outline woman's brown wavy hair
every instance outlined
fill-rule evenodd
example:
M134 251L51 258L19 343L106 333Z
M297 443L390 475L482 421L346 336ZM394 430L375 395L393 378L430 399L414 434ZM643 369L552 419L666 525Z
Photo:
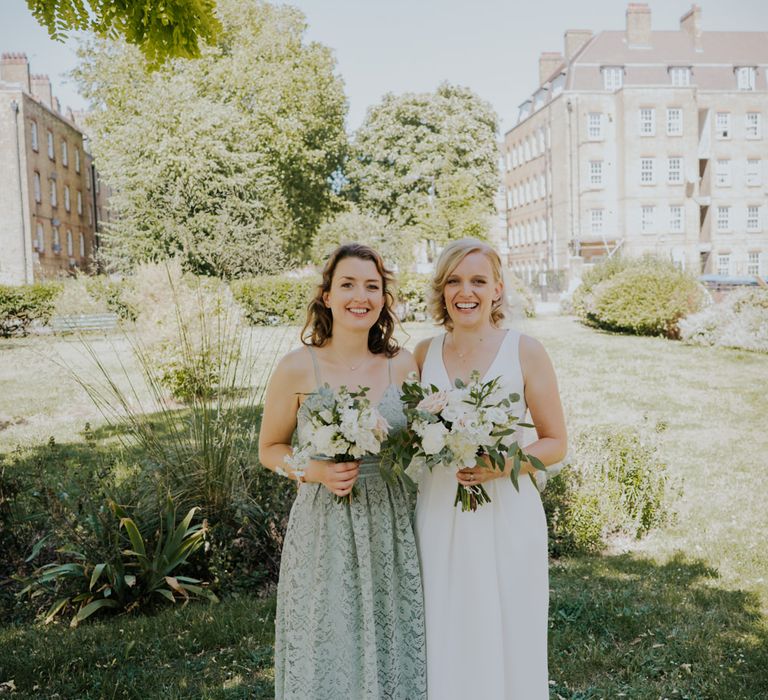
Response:
M315 295L308 305L307 316L301 335L302 344L318 347L323 347L332 336L333 322L331 311L326 305L323 296L330 291L336 267L341 260L352 257L373 262L382 280L382 290L384 298L384 304L378 319L368 332L368 347L371 352L392 357L399 351L399 346L393 337L397 322L397 318L393 310L395 305L393 273L387 269L380 254L369 246L358 243L348 243L340 246L331 253L322 271L322 278Z

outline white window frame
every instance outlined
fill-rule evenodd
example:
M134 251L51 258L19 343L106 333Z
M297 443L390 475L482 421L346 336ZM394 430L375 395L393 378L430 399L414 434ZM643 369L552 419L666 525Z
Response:
M731 126L731 112L716 112L715 125L716 138L720 140L727 140L732 137Z
M33 190L35 202L40 203L42 202L42 194L41 179L39 171L34 171L33 178Z
M66 211L69 212L71 209L71 204L70 189L68 185L64 185L64 206Z
M760 275L760 267L761 269L760 260L760 252L756 251L748 251L747 258L747 267L746 265L747 274L750 275L756 276Z
M684 232L684 207L680 204L669 205L669 231L676 234Z
M55 254L60 254L61 250L60 230L58 226L53 226L52 229L53 233L52 238L53 242L52 245L52 249Z
M36 120L30 120L31 125L30 136L31 147L33 151L38 152L39 150L38 128Z
M602 235L604 232L604 209L600 208L590 209L590 231L592 235Z
M640 158L640 184L644 186L651 186L656 184L655 167L655 158Z
M78 189L76 198L77 210L78 215L82 215L83 211L83 203L82 192Z
M603 174L603 160L590 160L588 163L589 171L588 180L591 187L600 188L604 187Z
M655 109L648 107L641 107L638 112L638 134L642 137L651 137L655 136L656 130L655 121Z
M50 128L47 132L47 142L48 156L50 160L55 161L55 156L54 135Z
M85 236L83 232L81 231L79 235L80 236L79 240L80 258L84 258L86 254L85 247Z
M737 81L737 86L738 90L747 91L754 91L756 83L756 68L751 66L742 66L735 69Z
M42 223L38 222L36 225L36 234L35 247L38 252L43 253L45 245L44 228Z
M76 147L75 150L75 171L79 174L81 170L80 149Z
M762 138L761 123L761 112L747 112L745 115L745 138L749 140L757 140Z
M50 203L52 207L57 207L58 205L57 193L56 180L52 178L49 178L50 190Z
M731 207L728 205L718 205L716 211L716 231L723 233L731 232Z
M62 139L61 144L62 165L65 167L68 167L68 146L66 140Z
M587 138L591 141L600 141L604 140L604 128L603 113L599 112L589 112L587 119Z
M682 156L672 156L667 158L667 180L668 184L683 184L684 180L683 174L684 170L684 161Z
M682 136L683 131L682 108L676 107L667 108L666 113L666 134L669 136Z
M757 233L761 232L760 218L761 220L761 208L759 205L747 205L746 222L746 231L752 233Z
M691 67L671 66L669 69L670 80L673 87L689 87L691 83Z
M718 254L717 274L726 277L730 276L731 272L731 254Z
M610 91L615 91L623 87L624 67L622 66L605 66L601 68L604 89Z
M762 185L762 161L759 159L747 159L745 179L746 185L750 187Z
M642 234L651 234L655 233L656 223L656 209L655 205L641 205L640 228Z
M732 183L732 176L731 159L716 159L715 164L715 183L717 187L730 187Z

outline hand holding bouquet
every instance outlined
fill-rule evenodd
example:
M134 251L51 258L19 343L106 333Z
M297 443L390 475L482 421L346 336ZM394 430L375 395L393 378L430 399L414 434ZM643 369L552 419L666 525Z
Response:
M389 425L375 406L371 406L367 397L368 387L361 387L353 393L343 386L336 391L326 384L306 398L312 404L306 404L309 423L292 455L286 456L285 461L297 474L302 475L310 459L317 458L339 463L356 461L367 455L377 455L381 450L381 444L388 435ZM354 487L349 496L336 496L337 502L351 501L355 493Z
M405 442L400 448L402 460L424 462L430 469L439 464L456 471L476 466L489 467L504 472L508 458L513 461L510 479L519 491L519 478L522 462L528 461L537 469L546 469L540 460L523 452L515 438L518 427L531 427L511 413L512 406L521 398L516 394L503 395L499 377L482 384L478 371L473 371L467 384L457 379L454 387L448 390L440 390L434 385L426 386L412 379L403 384L403 400L409 428ZM490 502L490 497L482 484L467 486L458 484L454 505L462 504L462 511L475 510L481 505Z

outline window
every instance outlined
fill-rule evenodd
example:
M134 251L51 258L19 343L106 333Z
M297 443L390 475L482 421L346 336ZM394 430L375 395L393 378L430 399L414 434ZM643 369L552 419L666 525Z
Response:
M669 72L672 86L679 87L690 87L691 71L690 67L670 67Z
M546 182L546 180L544 174L541 174L539 177L540 190L542 198L543 197L545 197L547 193Z
M639 132L640 136L655 136L655 109L651 108L641 108L639 111Z
M528 162L531 158L531 154L530 143L528 139L526 138L523 144L523 152L524 162Z
M62 140L61 145L62 164L64 167L68 167L68 147L66 141Z
M35 202L39 203L42 201L41 188L41 180L39 172L35 171L33 176L33 180L34 196Z
M33 119L30 123L30 135L31 147L33 151L38 152L39 148L38 135L38 129L37 124Z
M760 207L756 205L751 205L747 207L747 214L746 227L748 232L760 232L761 229L760 224Z
M48 130L47 133L47 144L48 156L51 160L55 160L54 136L52 131Z
M623 86L623 79L624 69L620 66L610 66L606 67L603 67L602 70L604 89L612 91L619 89Z
M527 204L532 201L532 197L530 181L526 181L524 184L524 202Z
M37 223L36 228L36 234L35 247L38 252L44 252L45 243L44 236L44 229L42 223Z
M717 206L717 217L716 221L717 225L717 231L722 232L726 232L730 231L730 206Z
M595 187L603 187L603 160L591 160L589 163L589 185Z
M642 158L640 162L640 183L643 185L650 185L655 184L655 171L654 165L655 159L651 158Z
M49 179L50 187L50 202L52 207L57 207L57 194L56 181L53 179Z
M65 209L68 213L71 209L70 190L69 186L65 185L64 188L64 203Z
M747 186L759 186L762 184L761 169L761 161L758 159L747 159L746 176L746 182Z
M748 112L745 116L745 135L747 139L761 139L761 114L758 112Z
M730 139L730 112L717 112L715 121L716 137L719 139Z
M715 182L718 187L729 187L731 184L731 163L730 159L719 159L716 161L715 176Z
M669 231L673 233L682 233L684 229L683 214L683 207L680 205L669 205Z
M722 276L730 276L730 255L726 254L719 254L718 257L718 262L717 273Z
M533 177L531 184L532 192L532 197L533 201L537 200L539 197L538 182L538 178Z
M80 190L77 191L77 196L76 200L77 204L77 211L78 215L82 215L83 211L83 205L82 194Z
M100 192L100 178L98 174L98 172L95 177L95 183L94 181L95 189L95 193L97 196Z
M680 157L670 157L667 161L668 183L671 184L682 184L683 180L683 165L682 167L683 159Z
M66 238L67 244L67 256L72 257L74 252L73 241L73 236L71 230L67 230L67 234Z
M747 274L750 275L755 275L755 276L760 274L760 252L749 252L747 259Z
M590 112L588 115L587 128L587 136L589 140L601 140L604 138L603 129L603 114L601 113Z
M80 258L84 258L86 254L85 245L85 237L83 233L81 231L79 238L79 246Z
M641 233L653 233L655 228L655 206L651 205L643 205L641 208Z
M60 234L58 226L54 226L52 230L53 230L53 247L52 245L53 252L57 254L61 252Z
M538 143L534 135L533 134L530 138L531 147L530 145L532 155L533 159L539 155L538 148Z
M668 108L666 113L667 119L667 136L681 136L683 132L682 123L682 108Z
M539 147L539 152L544 153L545 151L545 132L543 128L540 128L537 135Z
M739 67L736 69L737 83L738 90L744 90L751 91L755 90L756 69L753 67Z
M603 233L604 209L590 209L590 230L593 235L602 235Z
M507 209L509 209L513 208L513 195L512 190L508 189L506 193L506 199Z
M80 173L81 169L80 156L80 152L79 148L75 148L75 169L77 173Z

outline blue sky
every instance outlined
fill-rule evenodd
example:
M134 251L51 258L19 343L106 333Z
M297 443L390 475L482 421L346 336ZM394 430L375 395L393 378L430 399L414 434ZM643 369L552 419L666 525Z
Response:
M540 51L561 50L565 29L619 30L624 28L626 0L536 0L524 3L511 0L322 0L297 0L291 3L303 10L309 23L308 37L334 49L350 106L348 126L352 130L360 124L368 107L378 102L386 92L429 91L445 80L467 86L492 104L499 116L502 129L512 127L518 106L536 86ZM24 51L29 55L32 73L47 73L54 83L54 92L65 106L81 108L86 105L64 73L75 65L74 39L63 45L50 40L29 14L24 0L0 0L0 51ZM704 31L743 30L768 31L768 0L700 0ZM680 18L691 6L690 0L650 0L653 29L676 30Z

